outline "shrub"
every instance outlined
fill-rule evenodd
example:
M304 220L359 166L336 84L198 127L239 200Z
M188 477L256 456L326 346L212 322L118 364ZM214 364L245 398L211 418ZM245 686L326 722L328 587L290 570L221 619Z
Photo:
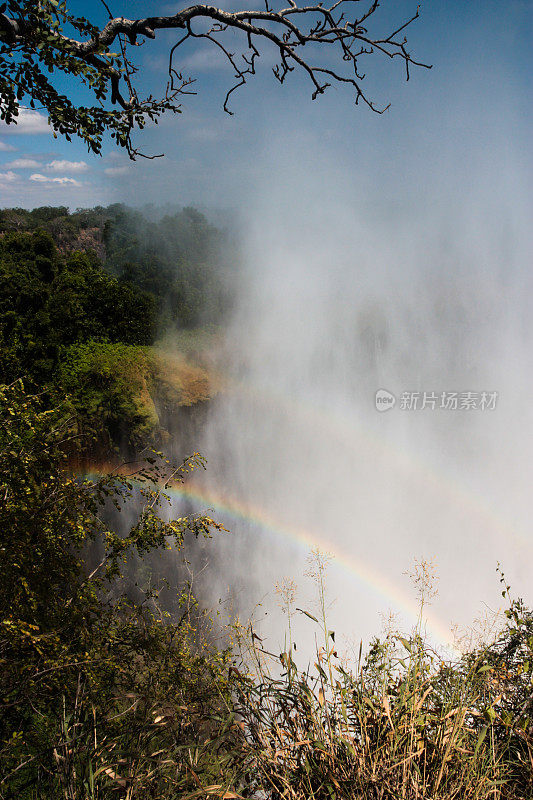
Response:
M220 527L205 515L163 520L165 481L181 481L189 470L203 466L197 455L172 471L161 458L136 474L142 502L138 516L121 532L105 525L105 504L121 506L134 492L131 478L109 476L93 481L68 474L64 449L70 435L70 421L59 409L43 411L39 399L25 394L21 381L0 389L0 617L0 798L76 799L81 798L155 798L187 795L201 784L210 785L226 773L227 752L233 757L235 735L232 723L226 653L209 644L205 617L191 605L189 591L182 594L180 619L172 619L158 608L156 586L136 605L116 591L127 559L167 547L182 549L187 537L206 536ZM86 557L90 543L99 551L97 563L90 569Z

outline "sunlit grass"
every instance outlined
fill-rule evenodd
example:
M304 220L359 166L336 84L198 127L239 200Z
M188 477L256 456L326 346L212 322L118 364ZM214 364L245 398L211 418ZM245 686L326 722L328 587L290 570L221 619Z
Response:
M334 798L432 800L507 798L525 800L533 796L532 716L533 618L520 602L511 600L506 585L503 592L509 601L507 628L489 645L476 648L454 662L446 661L430 647L424 636L424 607L435 593L435 568L430 562L417 562L411 575L419 596L420 615L416 627L407 637L391 632L381 640L374 640L365 658L360 651L357 663L348 666L337 654L334 632L328 629L325 593L326 558L314 552L310 570L317 586L319 612L316 617L308 612L323 634L323 643L317 647L313 663L303 667L296 663L291 645L279 656L266 651L261 641L239 626L237 633L244 654L236 691L238 712L245 734L243 745L257 796L298 800ZM286 582L277 589L287 614L294 601L294 587Z

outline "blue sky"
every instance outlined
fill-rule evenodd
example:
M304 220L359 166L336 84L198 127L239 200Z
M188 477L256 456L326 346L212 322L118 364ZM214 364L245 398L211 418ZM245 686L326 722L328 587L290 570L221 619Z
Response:
M443 200L455 192L470 191L473 181L501 182L525 181L529 168L530 99L532 4L524 0L469 2L426 0L421 7L421 18L408 30L412 53L433 65L432 71L414 70L407 85L400 65L370 59L367 69L369 91L376 100L393 103L390 111L379 117L363 107L354 108L349 91L335 88L313 103L310 86L303 75L295 75L281 88L270 73L268 54L258 76L232 97L233 118L220 109L231 75L207 47L183 51L183 70L197 76L197 97L184 98L182 115L170 115L138 136L136 141L146 153L165 152L165 159L132 163L108 141L101 158L88 154L82 143L53 139L42 112L23 111L19 126L0 127L0 194L2 205L66 204L73 208L120 200L134 204L165 201L231 207L249 201L266 177L277 173L289 192L298 192L298 175L312 171L327 191L339 180L363 187L371 186L382 197L398 201L407 193L422 202L438 199L440 186ZM165 58L173 35L165 33L138 50L142 84L156 93L165 83ZM173 4L136 1L114 4L112 13L133 15L173 10ZM385 26L391 17L408 16L417 7L415 2L384 0L375 23ZM76 2L75 9L89 18L99 3ZM62 79L61 88L81 98L76 82Z

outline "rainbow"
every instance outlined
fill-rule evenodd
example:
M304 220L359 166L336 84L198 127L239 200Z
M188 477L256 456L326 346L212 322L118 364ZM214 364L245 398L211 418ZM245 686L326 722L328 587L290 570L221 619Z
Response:
M333 557L333 565L348 573L350 579L356 578L363 585L392 605L395 610L400 610L413 622L418 621L420 610L418 604L385 576L361 558L355 558L328 540L326 541L316 533L303 528L282 523L258 507L246 505L237 499L190 484L185 484L171 488L167 493L172 497L181 498L198 503L227 515L234 519L250 523L285 541L290 541L299 547L309 551L317 547ZM424 616L428 631L439 644L459 655L451 631L433 614L425 609Z
M385 457L391 466L425 490L440 497L445 497L453 505L490 528L499 535L504 534L522 548L526 543L526 537L505 519L501 517L478 495L462 486L453 477L441 472L436 472L433 466L421 460L419 456L399 449L377 432L365 429L353 418L340 413L327 413L306 401L290 399L282 394L273 392L271 388L226 379L220 381L220 394L239 395L256 404L281 408L307 426L324 430L341 444L356 447L365 446L369 451ZM402 612L410 620L418 620L419 608L414 600L371 564L359 557L355 557L317 533L306 528L287 524L260 507L243 503L239 498L187 482L166 490L171 497L185 499L215 510L237 521L242 520L266 531L271 535L292 543L307 550L317 547L331 554L337 567L392 605L393 609ZM425 619L428 632L435 641L453 653L458 654L450 629L429 610L425 609Z
M262 529L283 540L291 542L300 548L309 551L317 547L331 556L333 566L342 569L351 579L356 578L359 584L364 586L393 606L393 610L401 612L414 623L419 619L420 609L416 602L369 563L360 558L356 558L312 531L299 527L282 523L258 507L245 504L237 498L187 482L186 484L175 484L163 490L172 499L187 500L224 514L237 521L244 521ZM460 652L455 645L451 630L426 608L424 612L424 620L427 631L435 642L446 650L457 656ZM84 474L89 478L94 478L106 473L102 470L98 473L93 472ZM133 476L129 475L127 479L135 483Z

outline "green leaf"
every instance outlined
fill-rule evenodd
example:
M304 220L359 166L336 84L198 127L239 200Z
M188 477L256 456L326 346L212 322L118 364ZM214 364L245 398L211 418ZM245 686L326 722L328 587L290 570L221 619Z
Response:
M474 758L476 758L483 742L486 738L487 732L490 726L486 724L481 730L478 739L476 747L474 753Z
M297 611L299 611L316 623L319 624L317 618L308 612L303 609L299 608L296 608Z

